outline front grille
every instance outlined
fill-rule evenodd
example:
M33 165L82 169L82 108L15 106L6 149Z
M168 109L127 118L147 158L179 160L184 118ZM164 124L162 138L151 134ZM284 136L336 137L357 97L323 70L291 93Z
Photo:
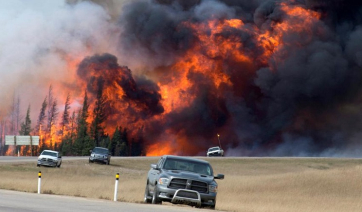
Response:
M182 197L194 199L198 199L198 195L196 193L192 192L183 191L179 191L178 193L177 191L177 196L180 197Z
M170 188L177 189L185 189L186 187L187 180L185 179L173 178L175 179L172 179L168 187Z
M173 179L172 179L168 187L168 188L177 189L187 189L196 191L200 193L207 193L208 191L207 186L208 188L208 184L204 182L198 181L190 181L191 185L188 189L187 186L187 179L175 178Z
M213 152L215 153L209 153L210 156L219 156L221 154L217 152Z
M202 182L198 181L192 181L191 186L191 190L194 190L199 192L200 193L207 193L207 183Z
M46 162L46 161L51 162L53 162L53 159L47 158L49 159L43 158L40 160Z

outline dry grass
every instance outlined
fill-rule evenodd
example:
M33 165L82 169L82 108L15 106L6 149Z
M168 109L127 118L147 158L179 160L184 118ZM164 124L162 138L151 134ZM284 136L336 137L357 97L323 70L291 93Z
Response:
M362 211L362 159L354 159L275 158L203 158L211 162L215 172L225 174L225 179L219 181L219 190L216 209L220 210L235 211L276 211L280 212L289 211ZM37 192L37 171L42 170L42 193L105 199L112 200L116 173L120 172L120 178L118 200L129 202L141 202L143 198L146 176L151 163L156 163L159 158L113 158L110 166L98 164L88 164L87 160L64 161L60 169L43 167L39 168L33 163L0 163L0 188L30 192Z

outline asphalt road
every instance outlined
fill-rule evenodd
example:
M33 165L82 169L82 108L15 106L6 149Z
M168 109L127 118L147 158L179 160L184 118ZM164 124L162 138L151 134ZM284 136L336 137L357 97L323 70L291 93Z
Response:
M158 205L115 202L107 200L91 199L76 197L41 194L19 192L0 189L0 211L3 212L64 212L68 211L75 212L93 212L110 211L145 212L186 212L195 211L206 212L212 210L200 209L196 209L189 206Z
M14 156L0 156L0 163L4 163L9 162L9 163L18 162L32 162L36 163L38 156L31 156L33 157L27 156L22 156L18 157ZM89 156L77 156L79 157L73 156L63 156L62 159L63 161L72 160L88 160ZM124 158L130 159L148 159L153 157L143 157L139 156L141 157L126 157ZM112 158L122 158L124 157L116 157L112 156Z

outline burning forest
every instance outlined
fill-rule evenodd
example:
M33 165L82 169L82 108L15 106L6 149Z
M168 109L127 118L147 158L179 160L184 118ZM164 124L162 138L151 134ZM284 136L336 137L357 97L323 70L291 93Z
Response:
M41 144L33 152L46 148L62 151L64 155L87 155L89 150L96 145L110 148L114 155L142 155L151 156L167 154L184 155L205 155L208 147L221 145L227 156L333 156L338 157L361 156L362 98L362 3L339 0L330 1L316 0L238 0L199 0L191 1L169 0L105 1L57 1L44 4L40 1L22 5L10 4L3 6L5 13L0 13L0 20L6 33L0 36L0 71L1 75L0 136L2 154L13 154L13 147L4 146L4 135L40 135ZM29 155L29 147L21 147L21 154Z

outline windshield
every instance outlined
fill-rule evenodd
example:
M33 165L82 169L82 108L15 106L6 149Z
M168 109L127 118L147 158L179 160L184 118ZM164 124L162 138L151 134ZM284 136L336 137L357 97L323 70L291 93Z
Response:
M94 148L92 152L94 153L101 154L108 154L108 149L98 148Z
M213 173L212 169L210 165L206 163L202 163L193 161L184 160L176 159L172 159L168 158L165 162L163 168L163 169L170 170L179 170L188 171L204 175L208 175L212 177Z
M47 155L55 157L57 157L57 153L54 152L44 151L40 154L43 155Z
M219 147L212 147L214 148L210 148L209 151L212 151L219 150Z

